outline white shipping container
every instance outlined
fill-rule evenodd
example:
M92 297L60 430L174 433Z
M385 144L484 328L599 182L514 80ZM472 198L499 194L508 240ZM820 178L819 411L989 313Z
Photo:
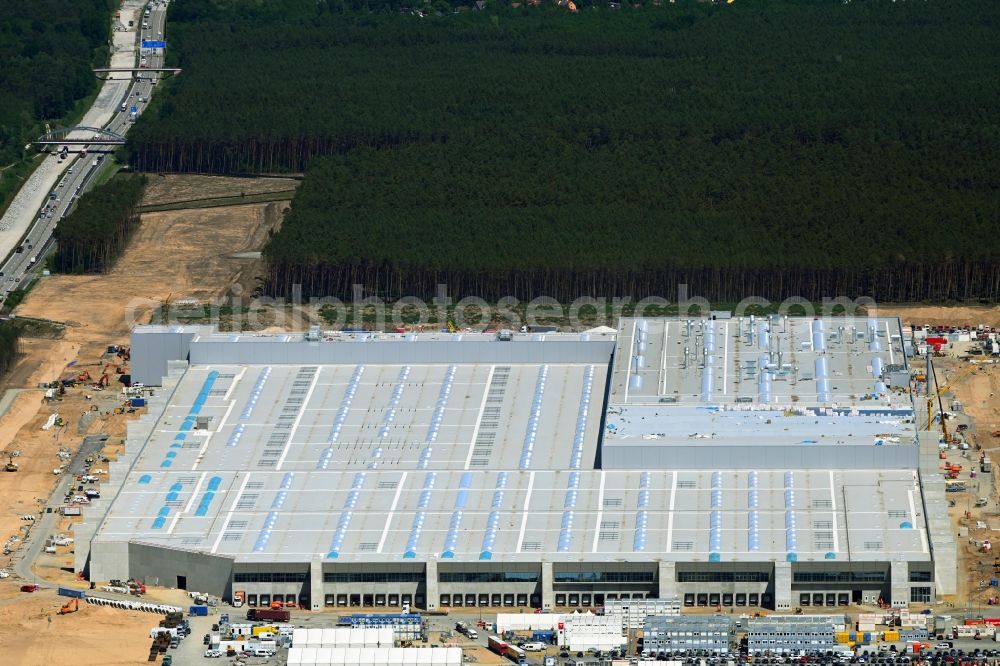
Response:
M569 614L547 613L541 614L521 614L501 613L497 614L496 629L497 633L508 631L547 630L556 630L560 621L573 615Z
M340 647L314 649L293 647L289 651L288 662L290 666L448 666L462 666L462 648L365 648L361 649Z

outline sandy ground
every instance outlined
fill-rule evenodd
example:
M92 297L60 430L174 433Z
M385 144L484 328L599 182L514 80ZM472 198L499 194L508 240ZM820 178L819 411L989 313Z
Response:
M879 306L877 313L880 316L899 316L905 324L918 325L954 325L958 326L969 324L974 326L979 324L1000 327L1000 306L932 306L894 305L888 304Z
M79 611L65 615L57 614L65 599L58 597L51 590L33 594L16 593L22 597L16 604L0 605L0 640L4 666L36 666L40 664L100 664L109 666L146 664L149 646L148 630L156 624L156 616L145 613L80 604Z
M152 313L165 302L192 300L206 302L222 297L233 283L252 281L260 260L233 257L238 253L259 250L266 239L267 231L280 220L280 212L287 204L279 202L198 210L160 212L143 215L141 229L125 254L108 275L54 276L41 280L16 314L68 323L67 340L105 341L124 340L133 324L148 322Z
M197 199L255 194L295 189L302 182L293 178L237 178L217 176L179 175L155 175L151 174L143 203L147 205L163 204Z

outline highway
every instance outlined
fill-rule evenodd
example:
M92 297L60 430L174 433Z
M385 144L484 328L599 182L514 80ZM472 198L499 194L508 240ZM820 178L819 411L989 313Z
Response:
M0 257L6 258L0 268L0 300L27 283L30 271L40 271L44 255L51 249L53 231L78 198L97 178L105 165L106 155L114 147L68 146L68 158L61 159L59 146L54 146L52 151L21 188L0 222ZM142 40L164 40L167 0L150 0L150 17L144 18L147 0L126 0L120 11L120 19L112 19L118 26L113 35L111 67L162 67L163 51L141 48ZM131 73L109 74L92 106L80 121L79 126L102 128L125 136L134 120L132 109L139 115L146 107L160 74L138 72L134 79ZM71 139L91 139L92 133L73 133ZM81 156L81 148L86 148L86 154Z

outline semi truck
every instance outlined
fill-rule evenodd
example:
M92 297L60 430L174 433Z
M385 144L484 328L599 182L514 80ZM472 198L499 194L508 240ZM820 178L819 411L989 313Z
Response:
M507 656L508 644L496 636L488 636L488 649L496 654L503 656Z
M250 608L246 614L246 619L253 621L275 621L286 622L290 621L290 611L281 609Z

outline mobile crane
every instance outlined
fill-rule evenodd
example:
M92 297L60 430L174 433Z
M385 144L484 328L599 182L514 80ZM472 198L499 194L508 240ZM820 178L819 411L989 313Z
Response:
M927 376L928 381L933 380L936 389L933 393L928 395L927 404L927 430L931 430L933 421L932 409L934 401L937 400L939 409L941 426L944 442L951 443L951 438L946 421L946 414L943 408L943 403L942 396L952 388L961 378L975 370L977 366L970 365L962 369L950 378L947 384L943 385L938 384L935 370L931 360L931 356L928 353L927 360L928 367Z

